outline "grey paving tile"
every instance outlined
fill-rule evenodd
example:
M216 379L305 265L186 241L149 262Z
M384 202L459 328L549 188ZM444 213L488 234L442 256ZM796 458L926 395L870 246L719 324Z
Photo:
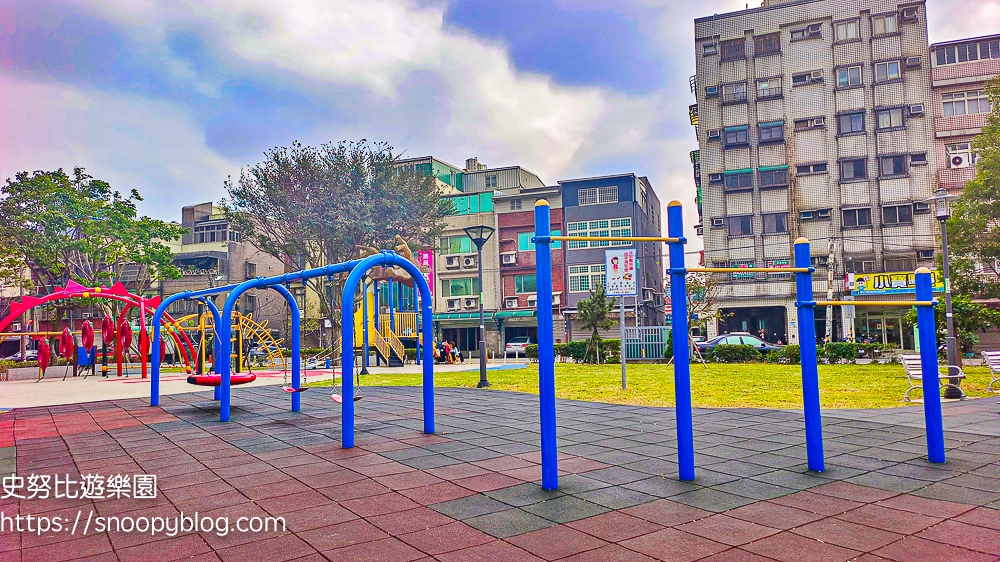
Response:
M617 466L587 472L586 477L616 485L632 482L644 479L650 476L645 473Z
M708 511L720 513L756 502L757 500L710 488L704 488L688 492L671 497L670 500L682 503Z
M557 498L564 495L564 492L560 490L545 490L535 483L528 483L486 492L484 494L486 496L514 507L521 507ZM560 488L564 487L565 483L561 477L560 482Z
M499 539L502 539L546 528L558 524L552 521L537 516L520 509L515 508L466 519L462 522Z
M481 494L476 495L431 505L428 507L443 514L456 519L462 520L487 514L510 509L510 506Z
M616 486L602 488L574 495L579 498L611 509L618 510L653 501L660 498L639 491Z
M569 495L527 506L522 509L538 516L559 523L565 523L582 519L607 512L608 508Z
M698 483L681 481L674 477L668 477L655 476L621 485L624 488L630 489L661 498L666 498L695 490L702 489L704 486Z

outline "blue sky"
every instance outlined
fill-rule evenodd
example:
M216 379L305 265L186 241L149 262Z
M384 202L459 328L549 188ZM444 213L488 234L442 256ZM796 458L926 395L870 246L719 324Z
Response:
M266 149L298 140L311 144L348 139L385 140L409 156L432 154L457 165L473 155L490 166L523 165L551 184L561 179L625 172L649 176L662 201L681 199L692 222L694 189L687 153L697 146L686 108L693 101L686 82L694 70L692 17L741 9L746 1L612 0L349 0L247 1L201 0L100 0L95 2L10 0L0 4L0 153L0 180L23 170L82 167L121 190L136 188L147 198L140 210L161 219L179 219L180 206L223 197L223 180L259 160ZM929 0L931 41L994 33L1000 28L1000 1Z

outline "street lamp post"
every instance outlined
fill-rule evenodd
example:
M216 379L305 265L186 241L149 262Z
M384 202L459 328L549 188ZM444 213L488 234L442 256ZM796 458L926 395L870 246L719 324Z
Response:
M475 245L477 249L478 277L480 286L479 295L479 318L480 322L479 331L479 348L480 380L476 388L490 387L490 384L487 378L487 366L485 332L485 322L483 292L483 273L482 248L493 233L495 229L489 226L483 225L467 227L464 230Z
M933 201L935 208L935 215L941 225L942 251L942 262L945 290L946 321L947 331L946 343L947 365L951 386L946 387L944 398L957 399L964 398L964 393L958 386L962 380L957 376L961 373L958 361L957 341L952 308L948 245L946 223L951 215L950 202L958 197L948 193L946 188L938 188L928 202Z

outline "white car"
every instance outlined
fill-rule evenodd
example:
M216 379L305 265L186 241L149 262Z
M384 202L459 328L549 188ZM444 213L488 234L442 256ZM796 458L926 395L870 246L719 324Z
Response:
M527 345L536 343L533 339L527 336L518 336L510 339L505 346L505 355L513 354L516 356L525 354L525 349Z

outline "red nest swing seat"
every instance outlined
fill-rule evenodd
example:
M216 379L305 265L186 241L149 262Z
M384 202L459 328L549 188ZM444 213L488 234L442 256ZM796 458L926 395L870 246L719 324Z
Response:
M218 374L204 374L200 375L191 375L187 377L187 383L202 386L211 386L216 387L221 385L222 376ZM252 373L240 374L232 374L230 381L231 385L238 385L252 382L256 379L256 375Z

